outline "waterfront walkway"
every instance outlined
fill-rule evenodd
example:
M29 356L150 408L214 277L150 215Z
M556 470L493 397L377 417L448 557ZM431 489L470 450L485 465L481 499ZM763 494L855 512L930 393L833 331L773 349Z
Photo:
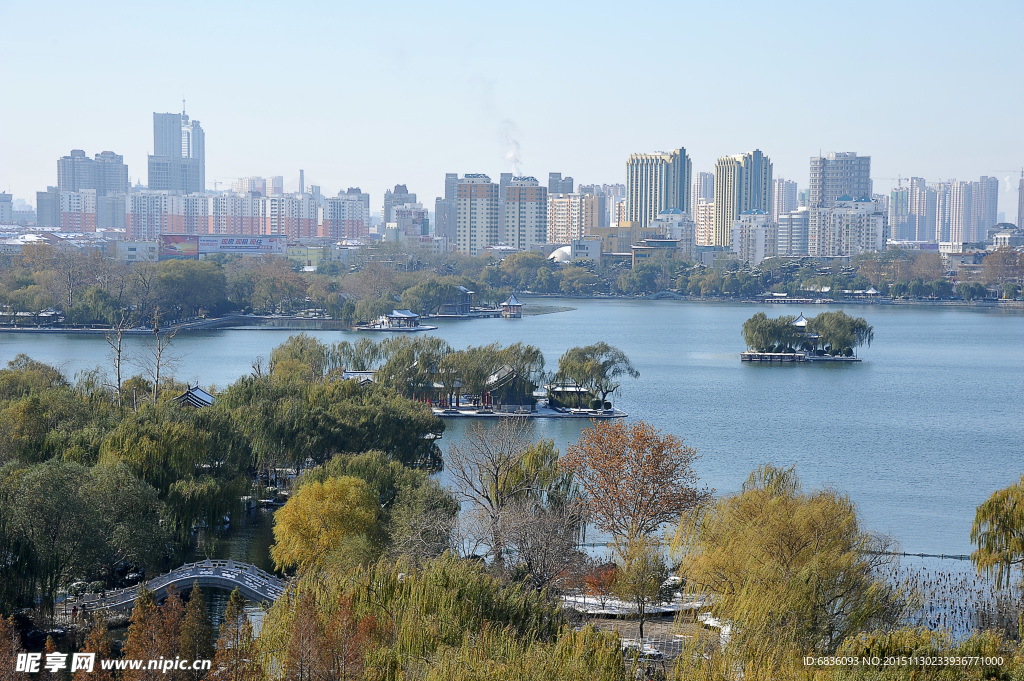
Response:
M273 602L280 598L288 583L252 565L228 560L208 560L187 564L145 582L147 588L153 591L157 600L164 598L172 586L179 591L189 590L194 583L203 588L217 588L231 591L237 588L247 600L255 602ZM88 612L103 609L127 613L131 611L138 593L139 585L100 594L88 594L70 602L84 612Z

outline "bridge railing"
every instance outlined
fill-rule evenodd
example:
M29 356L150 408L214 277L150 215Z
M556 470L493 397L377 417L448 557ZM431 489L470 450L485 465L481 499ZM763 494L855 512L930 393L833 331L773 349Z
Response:
M283 592L286 585L285 581L251 564L237 563L232 560L216 560L208 559L203 561L188 563L168 572L159 575L143 582L150 590L159 591L173 583L181 581L194 581L199 583L225 580L244 587L270 600L276 600ZM87 594L74 601L84 610L92 610L121 606L134 600L138 596L139 584L100 594Z

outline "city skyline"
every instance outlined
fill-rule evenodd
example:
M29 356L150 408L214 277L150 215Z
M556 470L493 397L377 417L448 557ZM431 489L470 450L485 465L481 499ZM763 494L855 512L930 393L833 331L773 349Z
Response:
M179 111L182 98L208 134L206 189L225 188L241 177L284 175L286 192L298 189L300 167L307 182L332 191L358 185L375 197L400 182L425 199L443 195L444 172L545 176L554 168L583 182L624 182L623 162L631 153L686 146L696 172L711 170L718 156L756 147L772 158L776 175L807 185L807 158L832 150L855 149L872 156L877 193L886 193L899 177L926 177L929 181L994 176L1000 180L999 207L1013 221L1024 148L1024 133L1013 117L1024 97L1014 62L1015 28L1024 20L1024 8L1012 2L999 2L982 12L964 13L951 3L937 3L925 14L918 8L869 3L853 16L838 10L782 12L747 2L736 8L595 5L591 13L575 13L571 7L544 6L548 21L534 22L530 11L507 17L494 7L461 12L398 3L387 8L339 8L315 2L292 16L258 4L252 10L185 3L181 11L204 17L181 36L173 22L152 22L151 10L120 2L87 7L57 3L62 22L48 22L40 7L17 1L0 8L9 36L0 46L7 97L0 99L0 121L9 132L0 139L0 190L33 203L34 192L56 183L53 160L81 148L91 155L108 150L123 156L133 182L146 179L147 155L153 153L151 112ZM828 104L829 92L890 80L894 68L913 72L914 99L869 88L862 97L877 99L873 106L837 107ZM656 42L642 57L607 46L650 37L651 17L689 27L685 51ZM756 64L712 50L722 40L755 35L765 37L765 52ZM277 45L282 56L260 53L259 69L234 68L270 35L302 36ZM573 73L578 87L563 88L561 78L536 78L536 66L563 60ZM666 77L689 59L705 60L704 69L689 69L686 88L665 88ZM177 41L185 48L175 60L139 59L152 45ZM343 41L319 39L340 22L360 27ZM69 63L91 77L62 80L59 87L45 87ZM973 91L990 93L984 98L962 96L955 84L969 73ZM551 41L549 33L571 16L573 24L564 41ZM655 92L646 108L624 90ZM330 71L344 70L344 87L334 86ZM768 107L741 106L759 98L773 103ZM779 76L789 73L793 86L780 86ZM89 49L81 49L81 35L90 35ZM699 106L688 96L700 90ZM385 26L391 39L377 39Z

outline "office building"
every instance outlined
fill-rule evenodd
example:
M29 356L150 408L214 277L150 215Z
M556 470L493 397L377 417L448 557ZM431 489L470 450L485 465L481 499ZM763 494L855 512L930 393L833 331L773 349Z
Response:
M689 214L691 209L690 201L692 162L685 149L681 147L671 152L641 153L632 154L627 162L626 205L627 220L639 224L643 229L666 209L677 208Z
M435 198L434 224L434 228L433 232L435 237L442 237L448 240L449 244L454 244L455 240L455 235L456 213L454 199L450 200L440 197Z
M548 234L548 192L546 187L541 186L535 177L514 177L507 183L504 204L501 241L507 246L522 251L529 251L535 246L546 243Z
M499 240L498 187L486 174L467 174L455 185L456 238L455 243L456 249L459 253L475 256L480 254L485 248L496 245Z
M800 207L793 211L778 215L777 231L778 237L776 253L780 256L805 256L809 254L809 209L805 207Z
M445 178L445 188L444 199L450 201L455 201L455 188L459 180L458 173L446 173Z
M187 193L197 193L205 191L205 134L198 120L190 120L186 113L181 114L167 113L154 113L154 154L149 156L148 179L149 189Z
M745 262L752 266L756 266L765 259L776 255L778 240L776 224L772 221L769 213L761 209L745 210L734 222L731 237L731 246L740 261Z
M711 236L711 245L729 247L735 221L746 211L763 210L770 218L771 206L772 174L773 168L770 159L758 149L744 154L722 157L716 162L714 183L715 201L714 225Z

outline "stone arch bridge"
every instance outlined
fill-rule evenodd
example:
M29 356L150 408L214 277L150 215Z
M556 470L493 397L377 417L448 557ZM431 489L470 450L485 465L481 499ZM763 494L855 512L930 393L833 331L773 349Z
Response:
M248 601L272 603L280 598L287 586L287 582L264 571L253 565L226 560L207 560L189 563L145 582L147 588L153 591L157 600L163 599L173 585L179 592L190 589L194 583L203 588L215 588L229 590L237 589ZM131 611L140 585L136 585L122 589L101 594L88 594L73 602L84 612L104 609L126 613Z

